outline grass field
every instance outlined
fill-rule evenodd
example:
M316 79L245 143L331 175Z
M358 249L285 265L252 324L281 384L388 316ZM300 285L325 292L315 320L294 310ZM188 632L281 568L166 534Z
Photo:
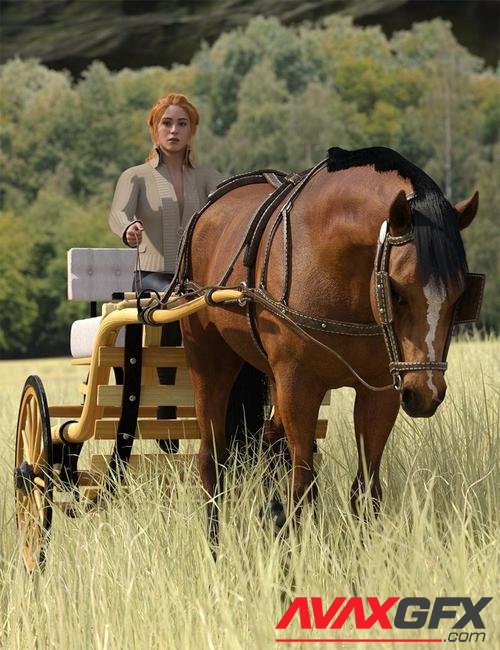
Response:
M352 420L352 390L337 391L328 410L330 432L321 446L323 458L319 472L320 495L315 517L306 509L299 539L293 534L278 537L260 521L259 510L264 501L261 481L263 462L250 469L243 479L230 470L223 510L219 560L214 564L206 541L203 496L190 479L175 478L167 489L161 475L139 478L107 510L73 519L56 514L45 573L27 577L19 557L13 513L12 479L15 424L20 393L26 375L33 372L42 376L50 403L74 403L83 372L62 359L0 362L0 643L1 649L104 649L153 648L230 650L280 648L436 648L432 642L397 643L402 638L447 639L453 621L443 621L437 630L356 630L350 618L342 630L300 630L297 616L288 630L274 629L293 596L321 596L325 607L337 596L420 597L454 596L495 597L482 613L486 640L460 643L464 648L500 648L500 623L498 615L499 413L500 342L456 342L450 350L447 400L431 420L413 420L400 414L385 453L382 474L385 498L380 519L370 526L370 534L350 516L347 495L356 465ZM338 643L276 643L277 638L350 638ZM386 642L351 642L355 639L393 639Z

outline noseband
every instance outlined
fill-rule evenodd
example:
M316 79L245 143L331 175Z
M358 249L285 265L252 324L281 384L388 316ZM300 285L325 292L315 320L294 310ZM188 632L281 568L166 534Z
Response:
M384 221L381 227L378 240L374 271L375 279L375 297L383 334L390 361L389 368L392 375L394 389L402 391L403 380L402 376L404 372L437 370L445 372L448 366L447 361L403 362L394 326L392 297L389 271L388 273L390 251L392 246L400 246L405 245L414 240L413 228L406 234L399 236L392 236L389 232L388 221ZM446 353L448 345L444 347Z

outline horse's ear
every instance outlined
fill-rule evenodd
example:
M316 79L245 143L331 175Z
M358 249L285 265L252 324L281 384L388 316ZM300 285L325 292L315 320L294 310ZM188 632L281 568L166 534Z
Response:
M477 190L472 196L467 199L456 204L455 209L457 212L459 229L462 230L470 225L477 213L479 200L479 194Z
M400 236L405 234L410 230L411 224L411 212L405 191L401 190L392 203L389 210L389 219L390 233L395 236Z

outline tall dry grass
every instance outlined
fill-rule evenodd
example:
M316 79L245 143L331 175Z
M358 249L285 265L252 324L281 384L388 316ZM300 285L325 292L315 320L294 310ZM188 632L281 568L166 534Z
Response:
M135 478L127 494L121 494L107 509L72 520L59 513L55 516L46 572L26 577L18 552L14 520L12 479L15 423L20 392L26 373L36 371L47 386L50 403L74 402L82 370L70 367L66 359L0 362L0 386L0 647L11 649L165 648L184 649L259 649L280 647L307 648L312 644L276 644L278 637L320 637L322 632L301 631L295 623L286 633L277 634L275 626L293 595L322 596L326 605L336 596L445 596L496 597L484 611L486 642L464 646L491 649L499 646L498 595L498 499L500 343L493 341L456 343L451 347L448 398L431 420L413 420L401 414L385 451L382 474L385 496L381 517L366 530L350 516L347 494L356 466L352 421L352 391L338 390L328 411L330 422L327 440L321 444L323 459L319 472L320 494L315 513L305 510L300 535L277 535L258 518L264 499L262 486L263 460L242 475L235 466L230 470L223 508L219 559L214 564L206 540L203 495L191 485L196 473L194 469L182 480L174 474L169 488L160 474ZM342 632L324 631L329 638L402 638L401 631L373 629L359 634L349 620ZM445 638L452 623L445 621L438 630L412 631L412 636ZM398 648L401 643L355 643L356 648ZM335 643L335 647L353 647L353 643ZM436 644L418 643L420 649Z

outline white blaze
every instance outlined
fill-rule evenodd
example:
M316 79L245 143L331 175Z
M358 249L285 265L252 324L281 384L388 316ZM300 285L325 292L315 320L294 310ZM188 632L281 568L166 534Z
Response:
M436 361L434 345L435 336L439 319L440 311L446 295L443 287L439 284L437 284L431 279L427 285L422 289L427 301L427 314L428 332L425 340L428 350L428 355L429 361ZM432 380L432 371L428 369L427 373L428 379L427 384L431 391L434 399L438 400L438 391Z

